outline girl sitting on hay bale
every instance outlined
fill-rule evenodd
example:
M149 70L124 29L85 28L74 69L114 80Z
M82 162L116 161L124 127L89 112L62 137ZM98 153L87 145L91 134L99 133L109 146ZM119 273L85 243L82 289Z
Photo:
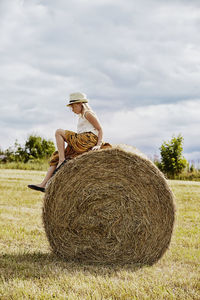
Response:
M71 108L74 113L79 115L79 118L77 128L77 133L67 130L61 129L57 129L55 133L57 148L58 150L54 152L51 158L50 162L50 166L44 179L40 184L36 185L28 185L29 188L43 192L45 192L45 187L47 182L60 168L68 159L71 159L81 154L90 150L99 150L99 149L111 147L111 145L102 141L103 137L103 132L102 127L96 115L92 110L88 104L88 100L85 94L79 92L70 94L69 104L66 105ZM65 142L67 142L67 146L65 149Z

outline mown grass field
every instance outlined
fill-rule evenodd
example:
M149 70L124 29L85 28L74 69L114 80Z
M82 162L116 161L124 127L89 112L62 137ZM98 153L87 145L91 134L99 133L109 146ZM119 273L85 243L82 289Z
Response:
M39 182L45 173L40 171L10 170L0 169L0 273L1 277L0 288L0 299L85 299L178 299L200 299L200 248L199 244L200 238L200 182L171 181L170 183L176 197L176 222L171 244L169 249L158 263L152 266L138 266L130 265L122 266L118 265L108 266L88 265L62 261L51 254L42 223L41 213L43 194L28 189L26 184Z

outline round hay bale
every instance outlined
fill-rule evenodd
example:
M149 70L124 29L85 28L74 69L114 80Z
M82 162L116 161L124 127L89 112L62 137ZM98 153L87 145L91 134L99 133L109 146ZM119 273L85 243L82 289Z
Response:
M43 209L43 221L47 237L54 253L69 260L76 260L89 263L132 263L153 264L163 255L170 243L174 221L174 208L173 195L164 176L155 165L137 150L126 146L119 146L109 149L88 152L66 163L51 179L46 190Z

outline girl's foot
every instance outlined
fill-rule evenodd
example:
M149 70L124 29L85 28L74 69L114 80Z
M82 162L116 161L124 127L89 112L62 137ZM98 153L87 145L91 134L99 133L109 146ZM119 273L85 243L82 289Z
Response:
M29 188L35 190L43 192L45 192L45 188L42 186L41 185L41 184L37 185L28 185Z

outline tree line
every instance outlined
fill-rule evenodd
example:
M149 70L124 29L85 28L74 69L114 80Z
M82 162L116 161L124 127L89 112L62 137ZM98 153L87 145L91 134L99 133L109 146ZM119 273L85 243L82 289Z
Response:
M55 150L55 147L53 141L49 140L47 140L39 136L35 135L30 135L26 141L24 146L20 145L16 139L14 146L15 147L10 147L4 151L1 150L1 156L5 158L3 159L7 162L22 162L27 163L31 161L36 160L48 159Z
M0 151L1 157L3 162L3 157L6 162L21 162L26 163L41 160L48 159L55 150L55 147L53 141L45 139L39 136L35 135L30 135L27 139L24 146L21 146L16 140L14 147L10 147L4 151ZM176 138L174 135L170 141L164 141L160 148L160 152L161 160L159 161L154 161L158 168L169 178L173 178L181 173L185 169L188 164L187 160L183 156L183 137L179 134Z

